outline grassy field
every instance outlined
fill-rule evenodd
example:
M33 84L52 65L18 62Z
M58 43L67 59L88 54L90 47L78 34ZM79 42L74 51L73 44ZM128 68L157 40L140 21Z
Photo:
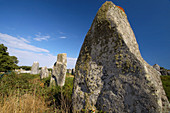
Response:
M42 80L41 81L39 75L22 74L18 74L12 73L11 74L5 75L0 80L0 113L42 113L65 112L69 112L71 109L71 97L73 85L73 77L66 77L66 82L65 87L64 85L62 89L59 87L48 87L50 82L50 77Z
M65 85L62 89L59 87L49 87L50 79L50 77L40 80L40 79L39 75L23 74L9 73L11 74L5 75L0 79L0 113L52 113L54 112L59 113L63 112L63 113L67 112L71 112L71 98L73 86L73 76L67 74ZM164 88L169 100L170 100L170 76L161 76Z

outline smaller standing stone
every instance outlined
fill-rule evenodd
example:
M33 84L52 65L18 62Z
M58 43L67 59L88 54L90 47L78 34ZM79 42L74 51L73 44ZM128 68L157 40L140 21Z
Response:
M72 75L75 75L75 68L73 68L72 71Z
M57 57L57 62L55 62L54 66L53 66L51 79L50 83L50 87L51 85L55 85L54 82L54 81L57 82L58 87L59 86L64 86L65 82L65 78L67 70L67 54L65 53L61 53L63 54L58 54Z
M38 62L34 62L31 68L31 74L39 74L39 63Z
M48 67L42 67L40 73L40 79L46 78L49 77L49 72L47 68Z

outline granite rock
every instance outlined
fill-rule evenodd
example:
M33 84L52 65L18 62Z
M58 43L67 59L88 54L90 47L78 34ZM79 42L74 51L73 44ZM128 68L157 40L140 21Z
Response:
M38 62L34 62L31 68L31 74L39 74L39 63Z
M160 71L160 66L158 64L154 64L153 67L154 68L158 71Z
M51 87L53 85L64 86L65 82L65 80L67 69L67 57L66 53L61 53L63 54L58 54L57 57L57 62L55 62L54 66L53 66L51 79L50 84Z
M105 2L102 6L97 13L89 30L85 38L82 46L80 51L75 70L75 74L72 99L73 112L81 112L84 108L86 111L101 110L106 112L117 113L155 113L168 112L169 108L169 103L163 88L161 80L159 75L157 71L144 60L141 55L139 49L135 36L124 11L111 2Z
M42 67L40 73L40 79L46 78L49 77L49 72L47 68L48 67Z

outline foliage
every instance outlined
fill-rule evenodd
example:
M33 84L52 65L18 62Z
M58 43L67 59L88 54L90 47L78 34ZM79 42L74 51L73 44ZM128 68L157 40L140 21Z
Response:
M19 70L21 68L25 70L31 70L31 66L19 66Z
M160 67L161 70L170 71L170 69L165 69L164 67Z
M9 56L9 53L7 51L7 47L2 44L0 44L0 72L5 72L9 70L13 70L13 69L17 68L17 65L16 65L19 61L18 62L17 57L13 56Z
M47 68L49 69L47 70L52 72L52 68Z
M66 77L66 81L65 85L61 88L57 86L58 87L49 87L50 79L50 77L46 78L45 78L41 80L39 75L23 74L17 74L13 72L11 74L5 75L0 79L0 111L7 108L8 103L12 103L9 105L11 108L9 112L20 111L25 112L23 111L32 112L41 112L41 106L45 113L46 112L70 112L71 110L71 98L73 86L73 78L71 77ZM37 104L31 105L29 104L32 103L34 102ZM41 100L43 105L39 104ZM11 106L14 105L18 105L17 109L16 106ZM9 111L4 111L7 112Z
M161 76L162 83L167 96L169 101L170 101L170 76Z

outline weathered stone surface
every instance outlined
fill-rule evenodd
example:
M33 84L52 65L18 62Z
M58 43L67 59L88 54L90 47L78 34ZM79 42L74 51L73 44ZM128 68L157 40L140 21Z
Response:
M155 69L158 71L159 76L161 76L160 70L160 66L158 64L154 64L153 67Z
M39 63L38 62L34 62L31 68L31 74L39 74Z
M55 62L55 63L52 70L52 75L50 83L50 85L56 85L57 84L59 86L64 86L65 82L65 78L67 70L67 57L66 53L61 53L63 54L58 54L57 57L57 62Z
M153 67L154 68L158 71L160 71L160 66L158 64L154 64Z
M145 61L143 59L141 56L135 36L128 21L125 13L119 8L111 2L105 2L99 10L86 36L83 44L76 64L74 84L72 99L73 108L74 112L79 111L83 109L90 110L96 109L108 112L115 113L153 113L168 112L169 103L163 88L162 83L157 71Z
M48 67L42 67L40 73L40 77L41 79L49 77L49 72L47 68Z

